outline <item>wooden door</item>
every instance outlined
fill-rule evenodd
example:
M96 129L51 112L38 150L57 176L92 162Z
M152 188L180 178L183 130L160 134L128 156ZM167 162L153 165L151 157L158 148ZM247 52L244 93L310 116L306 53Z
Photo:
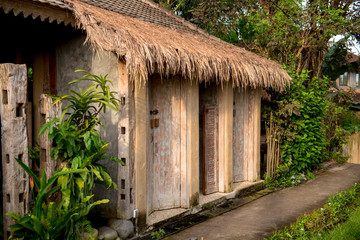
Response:
M248 130L248 112L246 108L248 105L248 100L246 97L246 92L242 89L234 89L234 106L233 137L233 181L236 182L245 181L245 169L247 168L246 163L247 153L245 147L245 142L246 140L245 135L245 131Z
M218 109L216 105L204 105L203 108L203 185L203 193L206 194L214 193L219 191L219 172L218 149Z
M258 153L260 145L259 138L260 138L258 125L260 120L260 98L257 92L258 90L246 88L246 89L234 90L234 110L233 133L233 182L247 181L251 181L257 178L259 168L258 167Z
M153 148L152 171L152 209L155 210L180 207L180 192L181 188L180 169L180 120L181 115L180 92L180 79L162 80L158 77L153 77L150 88L150 114L151 140Z

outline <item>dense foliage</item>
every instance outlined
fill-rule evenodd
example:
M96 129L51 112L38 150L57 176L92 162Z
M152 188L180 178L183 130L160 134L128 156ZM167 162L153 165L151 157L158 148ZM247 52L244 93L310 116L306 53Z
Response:
M327 79L315 78L310 78L307 71L303 71L300 75L294 71L288 70L293 79L285 94L272 92L273 99L272 106L265 106L264 111L264 116L268 115L272 112L275 116L271 119L277 127L279 134L276 140L280 142L281 159L280 160L283 165L277 168L274 175L266 181L267 185L281 187L296 185L313 176L310 172L328 157L328 142L326 136L326 125L324 125L324 120L327 115L330 102L327 98L329 83Z
M281 159L285 162L292 162L294 167L298 172L312 170L327 157L327 143L325 135L325 127L322 122L328 106L328 102L324 100L328 92L328 81L325 79L314 78L310 79L307 71L300 74L292 74L294 81L291 83L290 88L287 94L283 96L283 100L280 101L280 105L295 101L301 105L298 110L298 114L293 114L286 117L284 129L284 136L285 138L281 147L283 154Z
M43 170L40 183L38 184L37 176L22 164L22 166L33 178L39 191L36 195L34 208L27 217L12 215L17 224L21 224L30 217L34 222L36 217L42 221L48 221L52 224L45 223L34 229L24 226L39 239L77 239L80 233L86 231L92 233L92 228L86 217L89 212L95 205L108 202L108 200L92 201L92 190L95 182L104 184L109 188L117 188L106 168L99 160L107 159L124 164L120 159L106 155L109 144L102 140L98 128L102 126L102 116L108 108L118 111L118 101L115 96L115 92L111 91L109 85L113 83L105 77L87 73L81 78L68 83L72 84L82 81L88 81L93 84L84 91L80 88L78 92L70 90L71 95L53 96L56 100L54 104L60 101L67 104L60 119L49 119L40 129L39 136L47 132L48 139L54 142L51 151L51 155L57 163L59 169L48 181ZM13 236L18 236L23 231L15 226L13 228ZM35 148L31 150L32 158L36 160L39 156ZM66 217L66 221L59 222L62 217ZM61 194L61 199L59 197L58 190ZM55 230L56 235L52 235Z
M297 219L297 221L284 229L276 232L269 239L273 240L278 239L302 239L300 240L309 239L317 239L325 233L331 231L338 224L347 220L352 212L360 206L360 187L357 183L349 189L345 191L339 193L330 197L325 205L321 208L314 211L313 213L305 215Z
M176 13L188 20L193 22L211 34L231 43L240 43L244 47L265 57L274 59L283 64L294 66L298 74L303 70L310 70L313 76L322 77L322 64L324 60L324 55L329 47L328 40L337 35L352 36L359 40L360 26L360 3L355 0L344 1L332 0L321 1L283 0L268 1L258 0L200 0L194 1L172 0L154 0L170 9L176 9Z

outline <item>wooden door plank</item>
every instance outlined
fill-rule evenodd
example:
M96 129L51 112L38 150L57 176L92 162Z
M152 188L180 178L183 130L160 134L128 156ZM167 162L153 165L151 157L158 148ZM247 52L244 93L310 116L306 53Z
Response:
M180 87L180 81L174 79L161 81L160 77L155 77L152 79L151 92L151 106L152 114L151 119L159 121L159 126L154 125L152 129L154 149L153 162L153 202L152 200L153 209L165 209L169 208L180 207L180 124L181 120Z
M203 153L204 155L203 159L204 173L204 194L208 194L220 191L219 190L219 185L218 148L217 140L218 138L218 110L217 106L213 105L204 105L204 117L203 115L204 122L204 140L203 138L204 149Z

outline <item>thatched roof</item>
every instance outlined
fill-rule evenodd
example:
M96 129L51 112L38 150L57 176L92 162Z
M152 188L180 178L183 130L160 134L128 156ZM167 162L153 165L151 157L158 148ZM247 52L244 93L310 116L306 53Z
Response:
M155 73L159 73L164 76L180 74L185 78L201 82L205 81L232 82L234 87L270 87L281 90L289 83L290 77L281 67L278 63L266 59L243 49L227 43L207 34L193 25L157 6L147 0L53 0L40 0L44 1L60 1L68 4L78 22L79 26L87 32L87 39L94 47L116 53L120 57L125 58L129 76L132 81L147 81L149 76Z

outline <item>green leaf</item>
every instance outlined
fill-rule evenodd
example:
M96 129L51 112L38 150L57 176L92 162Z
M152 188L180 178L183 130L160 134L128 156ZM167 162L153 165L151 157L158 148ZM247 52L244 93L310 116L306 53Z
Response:
M32 177L37 188L40 189L40 182L37 176L36 175L30 168L17 158L15 158L15 159L22 168Z

